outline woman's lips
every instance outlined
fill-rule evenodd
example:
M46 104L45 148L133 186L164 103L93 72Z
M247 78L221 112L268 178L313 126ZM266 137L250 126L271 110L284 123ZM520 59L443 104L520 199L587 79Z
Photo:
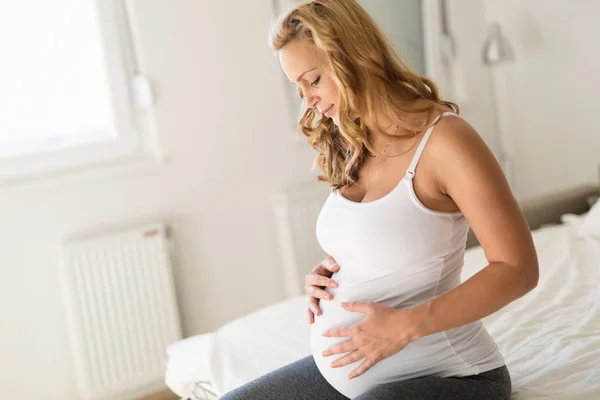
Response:
M333 110L334 105L332 104L328 109L323 112L323 114L324 114L329 117L328 113L331 112L332 108Z

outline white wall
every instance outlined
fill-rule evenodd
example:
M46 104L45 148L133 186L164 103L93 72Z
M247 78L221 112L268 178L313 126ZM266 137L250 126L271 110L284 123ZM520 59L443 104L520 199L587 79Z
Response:
M501 111L500 123L504 132L512 140L514 149L515 194L522 199L586 183L598 183L598 166L600 162L600 131L595 119L600 113L600 104L597 94L600 89L600 55L597 42L600 32L597 17L600 13L600 2L592 0L518 0L492 1L467 0L449 1L453 27L457 35L461 64L466 71L469 100L463 107L464 115L480 132L493 149L494 117L490 94L490 76L480 61L482 45L487 34L488 22L495 20L499 22L505 35L513 46L516 58L512 63L495 67L491 73L498 85L498 106Z
M460 109L460 116L466 119L478 132L492 150L496 151L497 141L496 141L493 105L490 88L491 83L489 71L481 64L481 51L486 25L483 17L484 13L483 2L479 0L464 0L456 1L448 0L448 16L451 31L455 39L456 53L457 60L456 65L457 73L464 86L465 97L456 99ZM442 98L452 98L452 92L442 91Z
M567 2L559 0L509 0L501 3L487 0L486 5L487 18L499 20L514 45L517 59L506 71L506 97L501 100L510 107L507 114L509 127L513 132L517 156L515 168L518 173L518 189L524 196L548 192L586 181L598 182L598 166L600 162L600 129L596 118L600 115L600 102L597 95L600 90L600 53L597 39L600 35L598 20L600 13L600 2L593 0L576 0Z
M278 188L288 183L313 179L312 164L314 152L308 145L291 141L277 59L268 46L269 0L258 1L136 0L147 73L157 85L158 98L157 115L164 151L172 161L165 166L136 171L121 172L0 189L0 311L0 399L77 399L57 272L58 251L62 239L79 232L163 218L174 223L178 262L174 270L185 335L209 331L244 313L284 298L272 214L268 201Z

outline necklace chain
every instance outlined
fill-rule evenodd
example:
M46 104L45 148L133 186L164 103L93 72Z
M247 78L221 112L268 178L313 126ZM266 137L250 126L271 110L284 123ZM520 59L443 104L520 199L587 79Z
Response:
M418 133L413 131L413 139L415 139L410 147L410 148L403 152L395 155L390 156L386 156L386 157L390 157L392 158L400 156L407 153L408 152L413 148L416 143L416 138L417 134ZM388 143L380 153L383 156L389 146L393 140L390 139ZM367 154L371 157L377 157L376 153L372 155L370 153ZM396 134L398 129L398 125L396 125L396 128L394 134Z
M381 153L382 154L384 154L387 149L391 143L391 139L386 146L384 148Z
M391 143L392 141L392 139L391 138L384 148L380 153L381 155L385 155L384 154ZM397 134L398 128L398 124L396 124L396 129L395 127L394 135ZM372 155L372 157L377 157L377 155Z

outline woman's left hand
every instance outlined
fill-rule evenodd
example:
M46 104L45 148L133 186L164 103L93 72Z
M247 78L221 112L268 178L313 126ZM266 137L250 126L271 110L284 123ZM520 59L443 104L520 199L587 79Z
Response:
M332 367L340 367L357 361L366 358L364 362L349 375L349 380L362 374L378 362L398 352L411 342L417 339L417 321L411 309L399 310L373 302L351 302L342 304L345 310L364 313L365 317L357 324L350 326L329 329L324 332L322 336L333 337L350 337L349 340L331 347L323 352L323 356L351 352L345 356L333 362Z

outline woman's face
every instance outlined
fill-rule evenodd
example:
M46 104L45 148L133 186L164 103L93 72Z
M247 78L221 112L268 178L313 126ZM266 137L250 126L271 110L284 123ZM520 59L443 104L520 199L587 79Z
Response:
M279 52L279 59L282 68L290 82L300 88L308 107L312 107L317 108L320 113L327 117L332 118L335 124L339 125L336 105L338 101L338 89L332 78L332 72L329 66L325 52L317 47L308 40L294 40L283 47Z

